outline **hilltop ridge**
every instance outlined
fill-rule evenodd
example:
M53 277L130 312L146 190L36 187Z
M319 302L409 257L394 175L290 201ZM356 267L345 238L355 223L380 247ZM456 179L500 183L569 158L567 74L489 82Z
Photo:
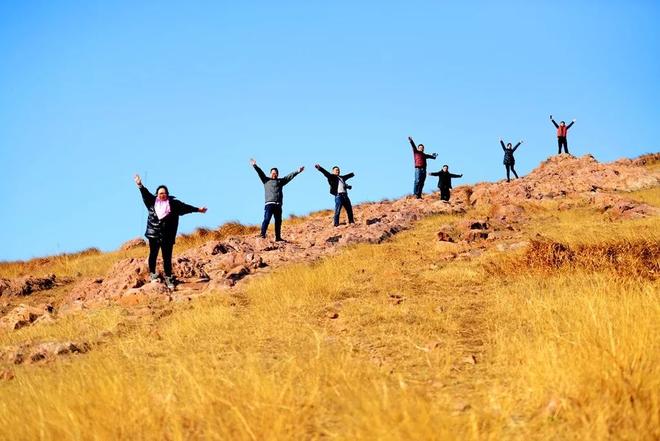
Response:
M213 240L174 255L174 273L179 282L177 290L172 292L163 285L149 283L145 258L128 258L117 261L105 276L78 280L56 276L38 277L28 276L16 279L0 279L0 297L9 305L35 292L48 290L65 284L70 287L64 297L47 304L29 306L24 304L8 311L0 320L0 327L15 329L43 321L51 321L59 314L117 304L131 307L157 302L187 301L199 295L231 288L250 276L293 262L312 261L335 252L343 246L360 243L379 243L408 228L416 221L430 215L476 213L477 220L468 220L461 231L451 236L448 227L440 228L439 239L462 243L462 249L456 256L467 255L485 247L482 238L490 246L505 247L520 240L522 236L514 225L526 219L526 211L531 205L560 200L559 210L587 204L607 213L612 219L627 219L659 215L659 208L625 198L625 192L656 187L660 184L660 172L644 168L645 164L659 162L660 154L649 154L633 160L625 159L609 163L599 163L591 154L580 157L561 155L548 158L526 176L510 182L503 181L460 186L454 189L450 203L440 201L436 195L428 194L421 201L407 196L397 200L365 203L355 206L357 224L333 227L325 212L284 224L287 242L279 243L257 237L241 235L221 240ZM145 243L140 239L127 242L123 249L140 248Z

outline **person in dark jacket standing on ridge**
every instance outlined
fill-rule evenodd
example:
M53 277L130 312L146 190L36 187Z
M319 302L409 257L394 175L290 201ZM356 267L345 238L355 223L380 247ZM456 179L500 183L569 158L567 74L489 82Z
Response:
M321 172L327 179L330 186L330 192L335 198L335 204L334 225L336 228L339 224L339 219L342 207L345 208L347 215L349 224L353 224L354 222L353 212L351 202L348 196L348 190L353 188L345 182L355 176L353 172L345 175L340 175L340 169L338 166L334 166L331 173L326 170L317 163L314 167Z
M555 127L557 128L558 150L558 154L562 154L562 146L564 147L565 153L569 154L567 142L567 132L577 120L575 118L567 127L564 121L560 121L558 125L550 114L550 119Z
M180 216L195 212L206 213L207 207L195 207L184 203L169 194L168 188L164 185L158 187L155 195L149 192L142 182L140 176L136 174L134 180L140 191L144 203L148 211L147 225L145 235L149 242L150 251L148 261L151 282L159 281L156 271L156 264L159 250L161 250L165 275L165 283L169 289L174 289L174 281L172 277L172 253L175 242Z
M429 154L424 154L424 145L422 144L416 145L411 136L408 139L412 147L414 159L415 174L413 194L414 194L416 198L421 199L424 185L426 177L427 159L437 159L437 153Z
M448 171L448 165L444 164L442 170L438 172L430 173L430 176L435 176L439 177L438 187L440 190L441 196L441 200L445 201L449 201L450 197L450 190L452 186L451 178L460 178L464 175L460 174L453 174Z
M283 178L279 178L279 173L277 168L271 168L270 173L270 177L267 177L261 168L257 164L255 160L251 158L250 163L256 171L260 179L264 185L265 193L265 200L264 217L261 228L261 237L265 238L270 221L273 216L275 217L275 241L283 241L281 234L283 196L283 187L291 181L296 176L304 170L303 166Z
M515 162L514 153L516 150L523 142L522 140L517 143L513 148L511 143L506 143L506 147L502 139L500 139L500 143L502 148L504 152L504 156L503 163L506 169L507 182L510 182L510 172L513 172L514 176L518 179L518 176L514 168Z

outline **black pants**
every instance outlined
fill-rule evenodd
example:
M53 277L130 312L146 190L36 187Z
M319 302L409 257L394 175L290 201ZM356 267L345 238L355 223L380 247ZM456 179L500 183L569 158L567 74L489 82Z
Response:
M448 187L440 187L441 199L441 200L445 201L449 201L450 197L450 188Z
M150 273L156 273L156 265L159 249L162 250L162 254L164 270L166 276L169 277L172 275L172 254L174 242L166 241L162 241L150 238L149 241L150 252L148 261Z
M261 236L265 238L270 221L273 216L275 217L275 236L276 240L280 240L281 238L282 210L282 206L279 204L266 204L264 210L264 217L261 228Z
M510 181L510 172L514 172L513 173L516 178L518 178L518 176L514 168L514 165L516 164L511 163L513 164L505 164L506 169L507 181Z
M349 223L354 223L353 211L351 201L346 193L340 193L335 196L335 207L334 222L334 226L339 226L339 220L342 207L345 208L347 215Z
M558 137L558 154L561 154L562 152L562 146L564 147L565 153L569 154L567 142L567 138L565 137Z

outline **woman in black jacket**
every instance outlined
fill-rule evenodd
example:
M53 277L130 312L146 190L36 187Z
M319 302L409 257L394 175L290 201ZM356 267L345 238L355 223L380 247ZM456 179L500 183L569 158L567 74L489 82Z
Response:
M518 179L518 176L514 168L515 162L514 153L517 149L523 142L522 140L517 143L513 148L511 143L506 143L506 147L502 139L500 139L500 143L502 148L504 152L504 156L503 163L505 165L507 178L507 182L510 182L510 172L513 172L514 176Z
M162 254L166 285L170 289L174 289L174 282L172 276L172 253L178 228L179 216L195 212L206 213L207 207L198 208L184 203L169 195L169 191L165 185L159 186L156 191L156 195L152 194L143 185L139 175L135 175L134 180L140 190L143 201L148 211L147 225L145 235L149 242L150 251L148 260L151 282L159 280L156 271L156 264L159 248Z
M452 187L451 178L459 178L463 177L463 174L456 174L450 173L448 169L448 165L444 164L441 171L435 172L428 174L431 176L435 176L439 177L438 187L440 190L441 196L441 200L448 202L450 198L450 191Z

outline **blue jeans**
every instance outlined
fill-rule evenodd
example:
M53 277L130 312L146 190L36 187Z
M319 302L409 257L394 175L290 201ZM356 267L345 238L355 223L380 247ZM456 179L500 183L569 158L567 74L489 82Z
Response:
M413 194L418 197L421 197L426 177L426 168L415 168L415 177Z
M354 223L353 213L352 208L351 202L347 194L348 193L340 193L335 196L335 207L334 222L334 226L338 226L340 213L343 206L346 210L347 215L349 223Z
M265 238L270 221L273 216L275 217L275 236L276 240L282 239L281 238L282 210L282 206L278 204L266 204L264 210L264 217L261 228L261 236Z

